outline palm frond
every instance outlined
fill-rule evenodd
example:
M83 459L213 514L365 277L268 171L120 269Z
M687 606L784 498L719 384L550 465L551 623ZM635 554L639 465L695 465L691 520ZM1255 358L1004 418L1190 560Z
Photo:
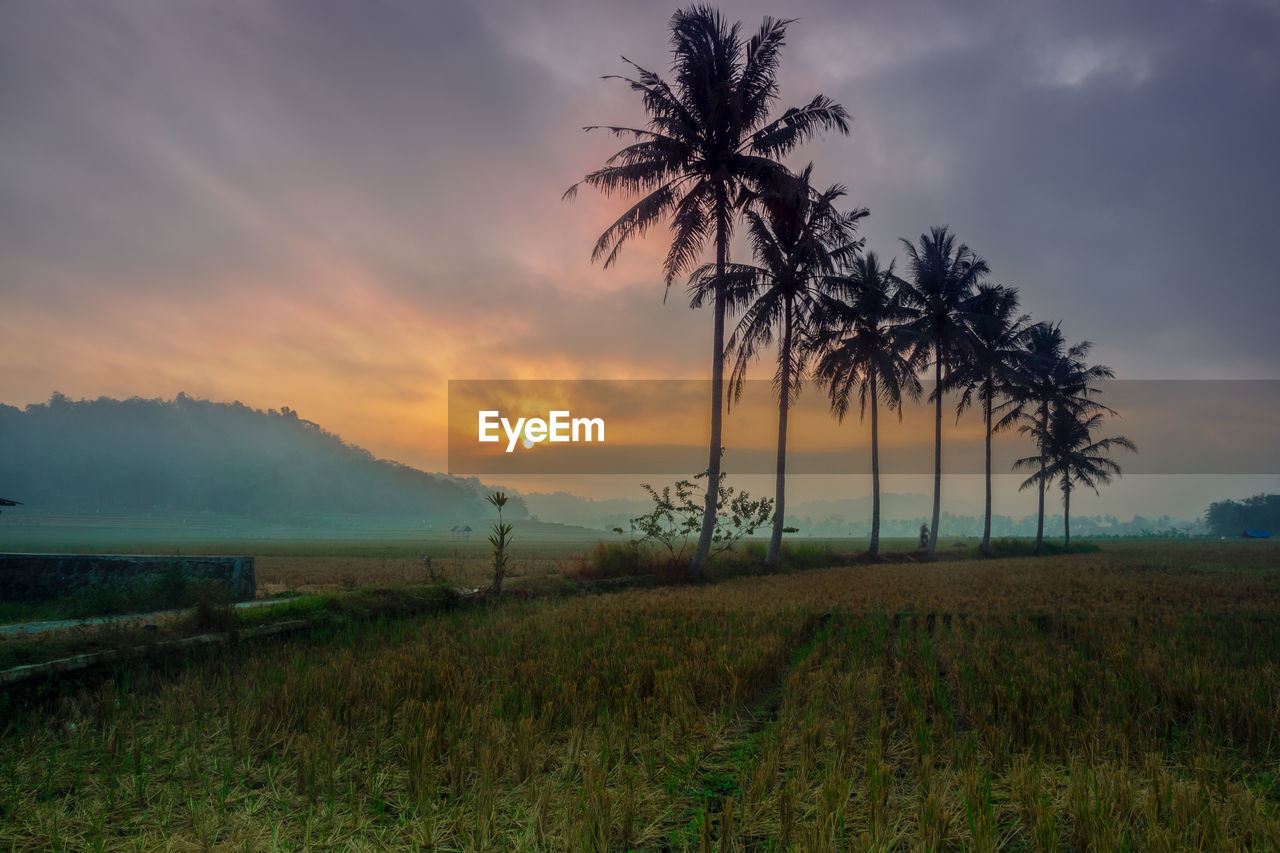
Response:
M641 235L659 221L670 208L675 200L672 185L665 185L646 196L621 215L616 222L604 231L593 249L591 257L593 263L603 256L606 269L614 263L624 243L631 237Z
M821 131L834 129L843 134L848 134L851 117L844 107L823 95L817 95L805 107L787 109L781 117L763 127L750 137L750 150L754 153L773 158L779 158L788 154L796 147Z

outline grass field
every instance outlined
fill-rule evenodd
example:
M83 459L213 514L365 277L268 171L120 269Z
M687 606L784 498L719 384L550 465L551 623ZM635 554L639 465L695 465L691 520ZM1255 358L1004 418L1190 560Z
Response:
M1280 548L1270 543L1129 542L1091 553L1038 558L862 565L565 599L535 599L456 609L443 615L327 625L299 638L204 659L125 669L52 695L39 692L0 698L0 849L31 850L831 850L858 849L1087 850L1280 850ZM340 583L342 575L386 561L387 578L423 553L345 552L278 555L281 584ZM528 558L528 574L569 571L580 546L546 546ZM483 554L452 556L482 568Z

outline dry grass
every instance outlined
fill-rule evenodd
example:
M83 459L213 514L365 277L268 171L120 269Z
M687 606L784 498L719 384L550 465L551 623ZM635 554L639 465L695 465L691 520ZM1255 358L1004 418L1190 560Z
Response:
M326 627L304 639L155 671L132 669L49 702L0 706L0 847L21 850L353 850L1186 849L1280 849L1280 598L1280 549L1133 544L1085 555L1026 560L855 567L550 602L515 602L425 618Z
M432 580L431 572L457 586L474 587L492 580L492 564L489 555L459 551L434 555L430 571L419 557L350 556L329 557L307 556L264 556L255 558L255 572L258 579L258 597L267 597L285 591L314 592L330 591L354 586L385 588L419 585ZM514 587L546 578L559 577L567 561L564 557L535 556L510 559L507 576Z
M1047 613L1116 614L1249 612L1280 607L1280 547L1274 545L1177 543L1120 542L1108 544L1104 552L1037 558L890 563L833 568L800 574L745 578L690 593L707 601L766 599L803 605L821 603L858 612L881 608L891 611L939 611L969 613Z

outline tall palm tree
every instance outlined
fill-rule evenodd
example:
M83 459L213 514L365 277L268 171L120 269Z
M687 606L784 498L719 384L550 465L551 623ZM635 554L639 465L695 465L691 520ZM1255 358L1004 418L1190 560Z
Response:
M950 378L950 389L959 389L961 393L956 407L957 419L975 400L982 407L985 448L985 508L983 538L979 549L984 556L990 556L992 501L991 449L993 432L1002 427L999 423L993 424L993 412L997 398L1009 392L1016 380L1016 371L1021 361L1030 316L1018 313L1018 292L1016 288L982 284L961 308L966 330L964 346L966 357L958 363Z
M904 287L905 303L917 310L918 315L908 328L917 341L917 351L922 356L931 354L934 373L934 389L930 398L935 404L934 493L931 524L927 546L930 557L936 552L940 514L942 400L952 370L965 359L963 307L981 278L989 272L988 264L964 244L957 244L955 237L945 225L920 236L918 247L905 239L901 240L906 252L912 280Z
M812 343L821 352L814 376L829 388L832 411L841 423L848 412L856 388L861 420L865 415L869 401L871 412L871 448L873 500L869 558L878 558L881 504L878 447L878 405L882 401L900 414L903 392L916 399L923 392L912 360L913 340L900 332L903 325L914 319L914 312L902 302L901 282L894 273L894 260L885 269L874 251L856 257L840 275L832 278L833 296L823 299L819 314L820 322Z
M1118 436L1094 440L1092 436L1105 417L1103 411L1085 412L1069 404L1056 404L1044 430L1038 425L1029 430L1039 446L1041 454L1016 460L1015 467L1035 471L1020 487L1025 490L1034 484L1042 488L1057 479L1063 496L1064 518L1064 548L1070 548L1070 495L1078 483L1088 486L1098 493L1098 485L1110 483L1114 475L1120 475L1122 469L1109 455L1112 450L1118 448L1136 452L1136 445L1126 437Z
M1019 433L1030 435L1039 444L1038 436L1048 436L1050 429L1050 420L1056 407L1063 407L1081 414L1103 413L1113 415L1117 413L1095 399L1100 390L1096 383L1114 377L1114 372L1106 365L1090 365L1085 361L1092 344L1084 341L1068 347L1059 323L1042 323L1033 324L1027 331L1024 351L1005 402L998 410L1002 414L998 429L1020 421ZM1052 460L1043 451L1039 458L1037 531L1034 551L1037 555L1042 548L1045 511L1045 489L1048 483L1044 473Z
M745 215L748 238L758 265L736 264L727 267L727 304L729 309L745 309L726 346L726 355L733 353L734 363L730 378L731 398L740 399L748 367L762 348L772 346L777 335L778 365L774 377L779 403L774 518L772 534L764 562L769 566L777 563L784 526L787 425L789 410L799 394L810 348L804 346L824 284L840 264L852 258L863 243L854 237L859 221L869 214L865 207L842 213L834 205L847 191L838 184L820 192L811 185L813 165L809 164L801 173L750 197ZM707 264L690 281L695 309L713 294L717 280L715 267Z
M644 128L608 126L606 130L631 142L582 180L606 194L644 194L601 234L591 256L611 266L625 242L668 220L674 233L663 267L668 291L675 278L694 267L709 237L714 242L717 283L713 301L712 389L708 482L701 535L689 570L695 579L701 578L714 530L720 481L726 288L725 274L730 240L742 189L772 186L786 173L778 160L818 131L834 129L847 134L849 117L844 108L822 95L773 119L769 116L778 96L777 72L788 21L765 18L756 36L744 42L740 22L730 26L720 13L703 5L676 12L670 20L674 84L628 60L636 77L618 77L640 94L648 120ZM577 183L564 193L571 198L576 194Z

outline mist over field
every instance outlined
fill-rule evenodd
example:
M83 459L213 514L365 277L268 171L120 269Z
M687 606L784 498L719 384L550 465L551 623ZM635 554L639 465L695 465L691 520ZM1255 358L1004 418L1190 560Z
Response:
M480 529L493 515L483 496L504 484L424 472L391 460L380 460L287 407L263 411L240 404L202 401L180 393L174 400L104 399L75 401L57 393L47 403L18 408L0 404L0 434L5 435L0 474L5 496L23 502L0 518L0 531L55 523L67 527L135 523L163 518L172 529L197 531L210 523L248 535L261 525L336 532L392 528L437 536L465 524ZM609 530L629 527L630 520L653 509L634 477L633 498L589 499L569 492L515 491L506 512L510 518ZM868 530L871 503L861 479L845 477L851 496L796 501L786 515L801 537L864 537ZM1101 513L1072 519L1081 535L1139 535L1146 532L1200 532L1196 518L1157 513L1129 516ZM912 537L929 514L929 495L915 491L884 494L885 535ZM981 504L959 487L951 491L942 521L947 536L972 536L981 534ZM992 518L995 535L1034 535L1035 516L1015 511ZM1055 530L1061 527L1061 517L1050 514L1046 523ZM748 480L753 493L766 493Z

